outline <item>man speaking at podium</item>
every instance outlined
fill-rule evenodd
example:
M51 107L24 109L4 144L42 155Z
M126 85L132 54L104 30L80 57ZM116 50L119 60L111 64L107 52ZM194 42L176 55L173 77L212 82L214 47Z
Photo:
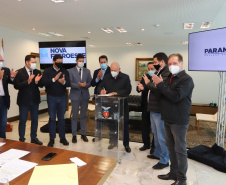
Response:
M111 73L104 76L103 80L99 86L97 90L100 94L105 94L123 96L128 96L131 92L131 88L132 90L130 79L128 75L121 72L120 71L120 67L118 63L117 62L113 62L111 65L110 70L111 68ZM125 99L124 104L124 131L123 144L127 153L129 153L131 152L131 148L129 146L129 132L128 128L129 112L127 99ZM111 149L117 145L111 144L110 144L108 148Z

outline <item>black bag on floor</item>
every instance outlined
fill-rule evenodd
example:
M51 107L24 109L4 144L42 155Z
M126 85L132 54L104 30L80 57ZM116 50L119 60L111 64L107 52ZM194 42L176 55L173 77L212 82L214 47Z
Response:
M65 133L72 133L71 126L71 119L67 118L66 120L65 118ZM41 132L45 133L49 133L49 123L47 123L47 124L41 127L40 130ZM56 132L59 133L58 128L58 123L56 120ZM78 121L78 124L77 131L80 130L80 124Z
M207 165L210 166L219 171L226 173L226 151L221 147L220 147L216 144L214 144L211 148L206 146L202 145L197 146L188 150L188 158L192 159Z

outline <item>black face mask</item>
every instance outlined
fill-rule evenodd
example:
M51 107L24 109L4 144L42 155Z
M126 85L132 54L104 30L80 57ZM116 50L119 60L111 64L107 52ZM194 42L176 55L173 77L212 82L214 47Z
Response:
M59 63L55 62L55 64L58 68L62 68L63 64L64 63Z
M161 66L159 64L157 65L153 65L156 70L158 71Z

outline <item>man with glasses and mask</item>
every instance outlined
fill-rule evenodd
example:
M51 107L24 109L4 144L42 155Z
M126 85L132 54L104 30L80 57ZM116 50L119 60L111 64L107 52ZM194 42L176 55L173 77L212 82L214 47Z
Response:
M90 97L89 90L91 83L92 78L91 75L90 70L86 68L84 68L84 57L82 54L78 54L76 58L76 62L77 64L75 67L68 70L71 82L71 89L69 97L72 103L72 117L71 121L72 131L72 136L73 134L72 141L73 143L77 143L77 128L78 120L79 106L80 108L80 118L81 134L81 138L84 142L88 142L88 138L86 136L86 114Z
M48 68L44 71L42 80L44 85L46 89L47 97L48 110L49 116L49 128L50 140L48 144L49 147L53 147L54 143L55 143L56 133L56 115L58 119L58 126L60 141L63 145L69 145L69 142L66 140L65 135L65 116L67 100L66 93L66 88L70 86L70 82L69 75L67 70L63 68L63 58L61 55L57 54L53 56L53 66Z
M3 67L4 65L4 61L2 56L0 54L0 105L1 109L0 114L0 138L6 138L6 134L5 134L7 122L7 110L9 109L10 105L10 98L8 88L8 83L14 84L13 83L14 79L18 71L14 72L12 68L11 73L9 68Z
M36 57L32 55L27 55L25 58L25 67L22 68L18 70L18 74L16 76L14 80L14 87L19 90L18 92L17 103L19 107L20 118L19 123L19 140L23 142L25 141L25 132L28 113L30 110L31 122L31 143L32 143L40 145L44 144L37 138L38 119L38 115L40 100L40 94L39 87L43 87L41 80L42 76L40 71L36 69Z

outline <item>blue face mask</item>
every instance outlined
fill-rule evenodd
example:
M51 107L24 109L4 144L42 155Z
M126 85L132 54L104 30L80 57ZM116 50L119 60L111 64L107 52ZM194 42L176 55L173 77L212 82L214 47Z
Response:
M100 64L101 68L105 70L107 67L107 63L104 63Z
M151 76L156 72L154 71L148 71L148 74Z

